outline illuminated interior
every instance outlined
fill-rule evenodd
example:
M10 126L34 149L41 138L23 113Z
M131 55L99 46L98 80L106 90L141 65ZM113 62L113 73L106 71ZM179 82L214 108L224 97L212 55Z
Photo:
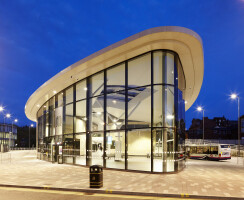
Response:
M180 170L184 167L184 158L180 155L184 154L184 127L185 102L183 98L183 91L185 87L185 79L180 60L178 56L175 52L166 50L154 50L117 64L79 81L56 94L42 106L40 108L37 114L38 132L38 151L43 154L41 159L53 161L55 149L54 146L62 146L62 155L64 163L83 165L100 165L104 167L109 168L155 172L172 172Z

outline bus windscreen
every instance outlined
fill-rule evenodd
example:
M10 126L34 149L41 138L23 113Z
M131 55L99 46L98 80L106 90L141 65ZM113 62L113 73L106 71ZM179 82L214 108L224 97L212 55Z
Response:
M221 148L229 148L229 146L227 145L221 145Z

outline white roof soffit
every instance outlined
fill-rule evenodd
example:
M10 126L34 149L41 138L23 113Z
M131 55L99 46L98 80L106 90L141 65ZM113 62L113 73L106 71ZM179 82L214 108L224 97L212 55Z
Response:
M105 48L79 61L68 67L47 81L32 94L26 103L25 110L26 115L30 120L35 121L37 112L44 103L54 95L53 91L59 92L77 81L113 65L128 59L152 50L161 49L168 49L177 52L180 58L184 71L186 82L186 89L184 93L185 100L187 101L186 110L189 109L196 99L200 91L203 79L204 67L204 59L202 41L199 35L193 31L187 28L171 26L167 26L165 27L157 27L146 30L131 36Z

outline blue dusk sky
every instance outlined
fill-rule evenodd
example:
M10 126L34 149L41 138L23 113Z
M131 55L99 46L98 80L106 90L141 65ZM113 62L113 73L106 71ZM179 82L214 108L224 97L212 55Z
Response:
M201 118L203 114L196 112L196 107L200 105L204 106L206 117L224 116L232 120L237 120L237 102L230 100L228 95L233 92L237 92L241 99L241 114L244 114L244 93L243 89L244 71L244 0L114 0L24 0L0 0L0 104L14 116L19 119L19 125L28 125L32 122L25 117L24 108L26 103L31 94L46 81L65 68L97 51L123 39L146 29L161 26L181 26L191 29L199 34L203 40L204 54L204 77L202 86L199 96L193 105L186 113L187 127L190 126L192 118ZM0 121L3 121L3 115L0 113Z

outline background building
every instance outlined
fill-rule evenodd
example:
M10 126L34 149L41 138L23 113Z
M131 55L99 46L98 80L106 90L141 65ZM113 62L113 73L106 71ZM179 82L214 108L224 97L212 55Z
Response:
M26 104L25 111L28 118L37 122L37 145L40 158L49 161L56 161L57 157L61 157L65 163L84 165L88 166L98 164L104 167L109 168L155 172L172 172L181 170L184 166L185 110L191 106L199 94L203 78L203 53L201 39L196 33L188 29L180 27L158 27L141 32L108 47L78 62L67 68L48 81L31 96Z
M25 148L29 148L29 147L32 148L36 147L36 127L26 126L18 126L17 138L16 142L16 146L17 148L21 147ZM30 145L29 144L29 140L30 141Z
M244 141L244 116L243 114L240 118L240 128L241 136L241 140Z
M9 147L9 143L11 148L15 146L15 142L17 139L17 127L16 125L8 124L0 124L0 152L3 152L8 151Z
M204 138L207 139L229 140L237 140L238 138L238 122L233 120L227 120L224 116L222 117L215 117L212 119L207 118L209 117L204 117ZM189 139L202 139L203 137L203 126L202 119L193 119L190 128L186 132L188 140Z

